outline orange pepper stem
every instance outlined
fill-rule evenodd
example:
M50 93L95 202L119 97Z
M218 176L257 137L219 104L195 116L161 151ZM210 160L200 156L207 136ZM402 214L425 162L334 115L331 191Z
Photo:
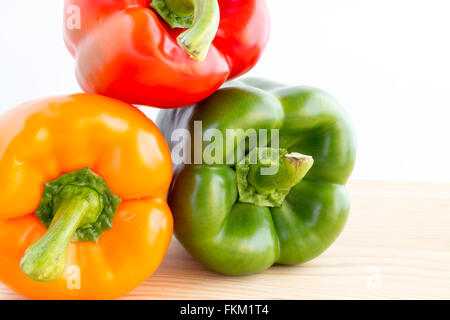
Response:
M70 184L63 187L59 193L52 199L53 203L53 209L55 213L51 224L46 234L39 240L27 249L20 263L22 271L30 278L36 281L47 282L53 281L59 278L63 273L65 269L69 244L71 242L76 230L88 224L94 223L98 218L103 209L103 202L99 193L90 187L73 185Z
M152 0L151 7L173 28L187 28L187 30L180 34L177 39L178 44L195 59L199 61L205 60L211 45L217 33L220 21L220 9L217 0Z

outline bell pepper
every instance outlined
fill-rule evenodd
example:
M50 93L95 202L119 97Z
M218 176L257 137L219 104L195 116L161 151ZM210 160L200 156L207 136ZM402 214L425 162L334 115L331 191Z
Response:
M288 86L261 79L248 79L229 83L202 102L186 108L160 111L157 124L168 142L175 162L174 178L168 196L168 202L174 216L176 237L192 256L207 267L220 273L231 275L244 275L262 271L275 264L296 264L306 262L318 256L330 246L342 231L348 216L350 205L345 184L354 167L356 147L355 134L348 117L333 98L321 90L298 86ZM257 130L259 139L257 146L251 149L249 130ZM264 173L262 169L269 169L272 165L276 169L270 174Z
M246 73L257 63L268 41L270 26L268 11L265 0L84 0L65 0L65 26L64 37L66 45L71 53L76 59L76 73L79 84L85 92L97 93L119 99L134 104L165 108L186 106L204 99L215 91L226 81Z
M137 109L125 103L97 95L80 94L39 100L23 104L0 117L0 179L1 183L0 202L0 281L22 295L36 299L112 299L129 292L151 275L160 264L171 241L173 218L165 199L172 176L172 166L169 149L157 127Z

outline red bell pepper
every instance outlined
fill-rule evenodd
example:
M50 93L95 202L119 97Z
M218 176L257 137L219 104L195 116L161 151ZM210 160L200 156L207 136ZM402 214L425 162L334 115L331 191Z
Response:
M265 0L65 0L65 19L66 25L64 33L65 43L77 62L76 72L78 81L83 90L117 98L133 104L154 106L163 108L184 106L198 102L211 94L226 81L246 73L257 63L268 40L270 27L268 12Z

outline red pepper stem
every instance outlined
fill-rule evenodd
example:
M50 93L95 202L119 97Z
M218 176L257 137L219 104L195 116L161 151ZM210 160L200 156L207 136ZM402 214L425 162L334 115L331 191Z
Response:
M187 28L187 30L180 34L177 38L178 43L190 56L199 61L202 61L206 59L210 47L217 33L220 21L220 9L217 0L153 0L151 5L166 22L173 28Z

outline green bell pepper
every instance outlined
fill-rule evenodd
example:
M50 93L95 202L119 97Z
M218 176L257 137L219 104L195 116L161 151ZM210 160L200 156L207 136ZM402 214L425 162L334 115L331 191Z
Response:
M207 99L187 108L164 110L159 113L157 123L166 138L173 153L183 150L184 162L175 166L174 178L168 197L168 202L174 216L176 236L191 255L207 267L222 274L237 275L249 274L265 270L275 263L284 264L296 264L308 261L323 253L335 240L342 231L348 216L350 205L345 184L354 167L356 148L355 134L348 117L333 98L322 91L308 87L290 87L260 79L247 79L228 83ZM264 140L258 136L258 147L250 150L248 129L279 133ZM201 146L186 139L175 140L173 134L176 129L184 129L197 140L199 123L205 133L200 139ZM204 142L213 142L212 134L217 131L228 138L222 149L216 148L214 152ZM268 169L271 165L277 169L274 175L262 175L262 168ZM193 164L188 163L189 154L195 159Z

